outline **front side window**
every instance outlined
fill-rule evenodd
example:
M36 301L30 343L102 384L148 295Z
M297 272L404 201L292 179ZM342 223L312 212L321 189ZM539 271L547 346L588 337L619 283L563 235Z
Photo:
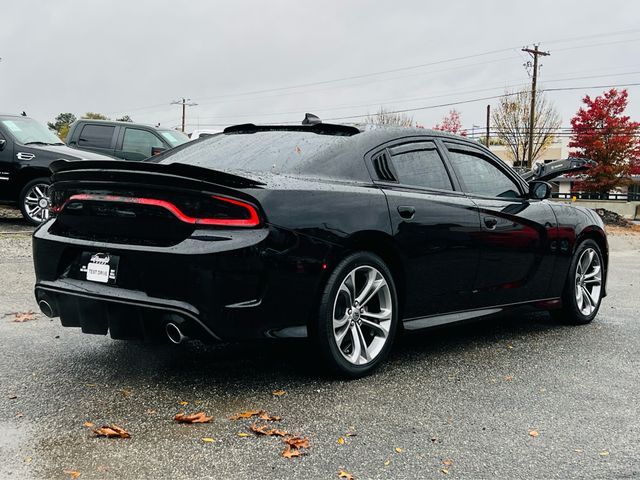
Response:
M450 161L457 174L465 192L471 194L490 197L495 197L516 198L521 196L520 191L516 183L512 180L496 166L480 155L473 154L469 152L455 149L449 146L449 155Z
M110 147L115 129L115 126L105 125L85 125L82 129L80 136L78 140L78 145L80 146L96 148L104 148L106 149Z
M127 128L125 131L122 150L126 152L139 153L145 157L149 157L153 154L152 150L154 147L163 148L164 146L162 142L157 136L150 132L143 130L132 128Z
M453 188L449 177L443 162L439 154L435 148L421 149L417 149L413 150L411 146L405 147L400 152L394 153L395 148L391 150L392 156L392 163L398 177L399 183L414 186L444 190L452 190Z

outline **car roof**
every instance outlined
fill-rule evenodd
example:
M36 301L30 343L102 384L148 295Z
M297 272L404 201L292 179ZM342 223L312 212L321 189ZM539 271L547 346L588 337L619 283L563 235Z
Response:
M73 123L88 122L97 124L112 125L131 126L144 127L159 130L171 130L167 127L156 127L155 125L139 123L113 120L93 119L81 118L76 120L77 121Z

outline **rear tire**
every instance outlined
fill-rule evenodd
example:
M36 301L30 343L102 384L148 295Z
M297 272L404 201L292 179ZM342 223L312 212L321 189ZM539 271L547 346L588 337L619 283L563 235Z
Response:
M50 180L46 177L42 177L31 180L27 183L20 192L18 200L20 209L23 216L29 223L36 226L49 219L49 209L50 203L48 190L49 191Z
M551 312L554 318L567 324L581 325L590 323L597 314L601 303L604 284L605 272L604 263L601 251L598 245L595 241L588 239L578 245L571 262L562 298L562 309Z
M391 272L380 257L368 252L358 252L348 256L337 265L328 279L320 301L318 316L312 330L325 367L342 376L356 378L369 374L381 363L388 354L392 346L397 328L398 318L398 305L396 289Z

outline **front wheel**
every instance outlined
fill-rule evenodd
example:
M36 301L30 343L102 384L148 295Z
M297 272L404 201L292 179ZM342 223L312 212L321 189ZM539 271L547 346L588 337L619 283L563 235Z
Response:
M315 329L316 340L323 359L328 367L338 374L353 378L361 377L369 373L381 363L388 353L394 340L398 319L397 294L391 272L379 256L366 252L359 252L351 255L341 261L330 275L321 298L319 312Z
M47 177L33 179L23 187L19 196L19 207L24 218L33 225L37 225L49 219L49 209L50 205L49 192L50 181Z
M596 242L589 239L581 243L577 248L571 263L562 299L562 309L553 312L554 317L567 323L574 324L586 324L591 322L598 312L602 299L605 269L601 250Z

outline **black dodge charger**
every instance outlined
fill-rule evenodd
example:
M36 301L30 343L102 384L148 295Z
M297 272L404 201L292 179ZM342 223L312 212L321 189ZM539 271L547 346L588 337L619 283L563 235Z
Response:
M425 129L385 128L363 131L354 127L313 122L298 126L237 125L143 162L91 161L54 163L51 190L52 217L34 233L35 295L44 314L61 318L62 325L119 339L138 339L164 335L177 344L187 338L224 341L263 338L310 337L322 362L343 375L355 377L369 372L385 358L399 329L408 331L468 320L518 308L549 310L559 319L579 325L593 320L605 294L608 248L603 223L593 211L547 200L551 186L543 181L563 170L544 176L544 166L524 178L475 141Z

